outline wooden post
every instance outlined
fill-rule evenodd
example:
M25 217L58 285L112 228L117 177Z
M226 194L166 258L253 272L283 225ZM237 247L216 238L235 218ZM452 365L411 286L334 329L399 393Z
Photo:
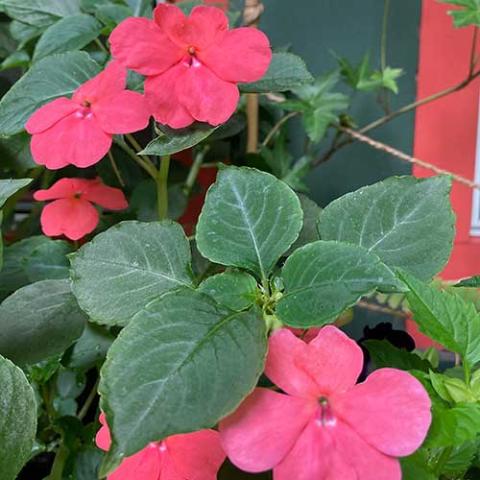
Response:
M247 153L256 153L258 149L259 137L259 101L258 94L252 94L247 94ZM244 25L257 28L260 17L264 10L264 6L260 0L245 0L245 4L243 13Z

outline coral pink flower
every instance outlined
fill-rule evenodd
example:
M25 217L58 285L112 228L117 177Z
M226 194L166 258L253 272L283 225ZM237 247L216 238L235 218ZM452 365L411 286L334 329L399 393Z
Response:
M236 84L240 82L251 82L260 79L268 68L272 55L268 39L262 32L253 28L240 28L229 30L227 17L221 9L207 6L196 6L188 18L174 5L159 4L154 11L154 21L143 18L128 18L115 28L110 37L112 55L127 67L147 77L145 83L145 95L155 118L158 122L176 128L183 128L196 121L207 122L212 125L224 123L234 112L239 100L239 91Z
M93 165L103 158L111 148L113 134L126 134L144 129L148 124L150 115L144 98L141 94L125 89L126 85L127 70L117 62L111 62L105 70L79 87L74 93L72 99L61 97L45 105L33 113L27 122L25 128L32 135L31 150L35 162L50 169L58 169L70 164L83 168Z
M401 480L400 464L396 457L410 455L423 443L431 421L430 400L422 385L408 373L388 368L374 371L364 383L354 385L362 368L363 358L361 348L336 327L326 326L308 345L285 328L272 333L265 374L287 394L258 387L245 401L236 412L222 422L220 428L222 443L231 461L245 471L258 472L273 469L275 480Z
M91 204L93 203L110 210L123 210L129 206L122 190L104 185L100 178L93 180L70 178L62 178L48 189L35 192L34 199L40 201L55 200L44 207L41 216L41 223L44 234L48 236L55 236L64 235L72 240L78 240L95 229L99 221L99 215L97 209Z
M217 473L225 459L225 454L221 446L218 432L211 430L204 430L192 433L176 435L169 437L163 441L149 444L146 448L130 457L124 459L120 466L109 476L107 480L216 480ZM97 446L106 451L110 448L111 438L104 414L102 412L100 419L102 427L98 432L96 438Z

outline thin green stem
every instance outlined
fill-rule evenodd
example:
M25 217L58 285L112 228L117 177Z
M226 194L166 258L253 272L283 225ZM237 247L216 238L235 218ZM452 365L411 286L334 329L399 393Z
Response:
M296 116L301 112L291 112L281 118L272 128L265 138L261 145L262 148L265 148L270 142L274 136L287 121Z
M160 163L160 169L159 169L156 177L157 195L157 201L158 215L160 220L168 219L168 179L170 163L170 155L161 157Z
M382 25L381 46L380 60L381 62L381 70L384 71L387 66L387 50L388 28L388 23L390 8L391 3L390 0L384 0L384 9Z
M200 170L202 166L204 160L209 148L207 145L206 147L198 151L195 156L184 186L184 192L187 197L191 194L193 187L194 186Z
M79 420L83 420L87 414L91 406L97 395L97 392L99 383L99 379L97 379L82 407L78 413L77 417Z
M112 168L117 179L121 187L125 187L125 184L121 175L120 171L110 150L108 153L108 155Z
M148 159L146 160L141 156L137 155L136 152L123 141L119 139L115 139L115 143L133 160L151 176L155 181L157 176L157 171L155 167Z
M109 54L108 50L107 49L103 44L97 37L95 40L96 45L99 47L102 52Z
M63 480L63 473L66 462L68 458L69 451L66 446L62 443L57 451L52 468L51 472L47 480Z

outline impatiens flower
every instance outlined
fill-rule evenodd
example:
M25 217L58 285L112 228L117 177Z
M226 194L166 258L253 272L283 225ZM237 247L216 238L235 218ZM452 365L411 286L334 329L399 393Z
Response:
M61 97L45 105L33 113L27 122L25 127L28 133L32 134L31 149L35 162L50 169L58 169L70 164L83 168L93 165L103 158L111 148L113 134L126 134L144 129L148 124L150 115L143 95L126 89L127 70L117 62L111 62L105 70L79 87L74 93L72 98Z
M128 18L115 28L110 37L112 55L127 67L147 77L145 83L145 96L156 120L173 128L183 128L197 121L218 125L225 122L234 112L239 100L239 91L236 84L240 82L252 82L260 79L268 69L272 55L268 38L257 29L248 27L229 30L227 17L221 9L207 6L196 6L188 17L175 5L159 4L154 11L154 21L143 18Z
M194 433L176 435L169 437L163 441L149 444L146 448L130 457L126 458L112 474L108 476L108 480L213 480L217 479L217 473L225 459L225 454L221 446L218 432L211 430L202 430ZM109 429L106 422L105 415L101 413L100 421L103 426L97 434L96 439L97 446L106 451L110 448L111 440Z
M286 329L277 330L271 336L265 374L286 394L259 387L246 400L237 411L221 423L220 430L223 445L231 461L246 472L258 472L273 469L275 480L401 480L401 469L397 457L407 456L414 452L424 441L431 421L430 400L422 385L408 373L390 368L380 369L371 374L365 382L355 385L362 367L363 357L360 347L336 327L328 326L321 330L316 338L307 344Z
M71 178L62 178L48 189L35 192L34 196L35 200L42 201L54 200L43 208L41 216L41 223L44 234L48 236L58 236L63 235L72 240L77 240L90 233L95 229L99 221L99 214L93 203L110 210L122 210L128 207L127 201L122 191L116 188L106 186L99 178L94 180Z

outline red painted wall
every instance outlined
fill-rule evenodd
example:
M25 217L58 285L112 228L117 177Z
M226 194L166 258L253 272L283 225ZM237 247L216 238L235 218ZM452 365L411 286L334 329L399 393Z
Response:
M414 156L470 179L474 179L474 170L480 86L478 79L463 90L418 108L416 114ZM423 0L420 41L417 97L421 99L461 82L468 74L473 33L473 28L454 29L451 17L446 12L453 7L432 0ZM453 206L457 216L457 232L454 249L449 263L442 275L445 279L456 279L480 274L480 238L470 237L470 232L472 200L472 189L454 182L452 197ZM414 174L421 177L432 175L433 172L414 166Z

